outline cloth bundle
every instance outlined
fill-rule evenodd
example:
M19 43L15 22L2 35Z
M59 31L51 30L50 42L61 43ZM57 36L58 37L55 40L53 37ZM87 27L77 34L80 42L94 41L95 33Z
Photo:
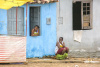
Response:
M62 55L58 54L56 55L56 59L61 60L67 59L65 58L69 56L67 55L69 54L65 53Z

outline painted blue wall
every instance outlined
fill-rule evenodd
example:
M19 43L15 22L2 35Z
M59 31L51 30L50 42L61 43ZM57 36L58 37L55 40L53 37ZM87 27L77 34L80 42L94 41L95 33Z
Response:
M30 32L29 27L29 10L28 13L28 21L27 19L28 23L27 38L27 52L26 50L27 54L27 58L34 57L42 57L46 55L52 55L56 54L54 53L56 42L56 3L52 3L48 4L37 4L31 5L31 3L28 7L28 11L29 9L29 7L32 6L40 6L41 8L40 12L41 10L41 15L40 26L41 24L40 29L41 33L40 36L39 36L34 37L30 36L29 30ZM47 25L46 22L46 18L49 18L47 17L51 17L51 25Z
M55 52L56 38L57 38L56 35L56 3L51 3L49 4L29 4L28 7L28 12L27 17L28 15L27 20L27 39L26 54L27 58L37 57L41 57L49 55L55 55L55 54L54 50ZM29 15L29 11L30 13L29 8L31 6L40 6L41 8L40 13L41 11L40 16L41 14L40 18L41 16L40 23L40 32L41 30L40 34L41 32L40 36L30 36L30 31L29 22L30 24L29 20L30 22L29 17L30 19ZM7 11L2 9L0 9L0 34L7 34ZM26 5L22 5L24 6L20 6L24 8L24 33L25 31L24 35L26 35L26 19L25 21L26 15ZM51 24L49 25L46 24L46 18L50 18L49 17L51 18ZM3 23L1 22L2 20L3 22Z
M7 34L7 11L3 9L0 9L0 34Z

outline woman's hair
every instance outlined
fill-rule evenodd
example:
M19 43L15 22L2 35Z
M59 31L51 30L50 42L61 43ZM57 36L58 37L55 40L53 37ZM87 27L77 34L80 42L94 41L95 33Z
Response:
M34 26L36 27L41 28L37 25Z
M63 41L63 37L59 37L62 39Z

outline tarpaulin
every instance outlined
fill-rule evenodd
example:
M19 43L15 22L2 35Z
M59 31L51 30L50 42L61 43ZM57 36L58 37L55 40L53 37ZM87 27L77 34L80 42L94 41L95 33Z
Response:
M21 6L28 2L35 2L32 0L0 0L0 8L3 9L7 9L7 10L13 7L16 7Z
M47 3L54 2L58 2L58 0L0 0L0 9L6 9L7 10L13 7L18 7L23 5L27 3L27 2L30 3L44 3L42 4Z
M17 37L13 36L0 36L0 63L13 62L25 62L26 60L26 37L19 37L15 36Z

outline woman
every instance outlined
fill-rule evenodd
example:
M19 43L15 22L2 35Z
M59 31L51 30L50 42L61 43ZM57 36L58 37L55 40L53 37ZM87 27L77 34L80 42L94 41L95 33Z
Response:
M39 26L37 24L33 30L32 28L31 36L39 36Z
M60 41L56 43L56 51L55 49L56 53L56 54L60 54L63 55L64 53L68 53L69 52L69 48L65 46L65 43L63 41L63 37L60 37L59 40Z

